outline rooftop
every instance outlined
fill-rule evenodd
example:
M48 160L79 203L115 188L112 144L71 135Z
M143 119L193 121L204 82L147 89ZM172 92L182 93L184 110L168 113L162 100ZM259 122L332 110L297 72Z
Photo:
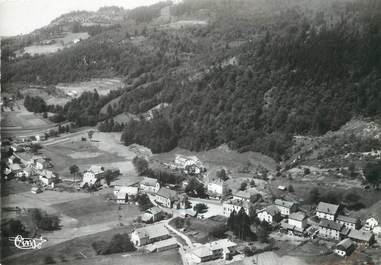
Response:
M177 192L167 188L163 187L157 192L156 196L157 195L165 198L171 199L169 200L173 201L178 199L178 195Z
M344 225L330 220L322 219L319 224L320 227L327 228L332 230L341 231L341 229L342 229Z
M242 191L240 190L238 191L234 193L233 192L233 196L237 197L241 197L241 198L249 200L252 194L253 193L251 193L247 191Z
M321 201L317 207L317 212L321 212L329 214L331 214L335 215L337 213L339 206L340 205L338 205L322 202Z
M290 208L294 205L295 205L295 202L287 201L279 199L276 199L275 201L275 205L280 206L281 206L285 207Z
M338 215L336 219L338 221L342 221L348 223L353 223L353 224L357 223L358 219L356 218L342 215Z
M87 170L90 172L95 173L93 174L98 174L104 172L104 170L102 166L97 165L93 165Z
M161 212L161 209L159 207L155 206L151 208L150 208L145 211L147 213L156 214Z
M19 164L12 164L8 166L10 167L9 168L13 171L21 170L21 168Z
M126 197L127 193L123 192L118 192L117 195L117 199L120 200L124 200Z
M147 237L152 239L153 238L161 237L162 236L169 235L169 233L167 229L165 228L163 224L156 224L158 225L153 225L140 228L137 229L133 232L136 233L142 238Z
M289 219L297 220L298 221L302 221L307 217L305 213L303 212L299 212L301 211L293 213L292 212L289 216Z
M369 231L360 230L352 229L349 234L348 237L356 240L364 241L368 242L370 241L372 237L372 233Z
M146 177L144 177L142 181L139 183L142 185L155 187L157 185L158 181L157 179Z
M351 239L347 238L339 242L336 246L336 248L343 249L341 250L346 250L350 248L353 244L353 241Z
M280 212L277 206L273 205L270 205L256 212L261 212L265 211L272 216L276 215L276 214L280 213Z

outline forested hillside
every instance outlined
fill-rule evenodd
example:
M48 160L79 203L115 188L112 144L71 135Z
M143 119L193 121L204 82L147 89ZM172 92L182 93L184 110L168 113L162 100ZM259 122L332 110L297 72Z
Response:
M381 114L381 0L335 1L303 0L273 1L251 0L186 0L180 4L162 3L129 11L111 10L121 15L118 21L102 27L92 33L90 38L73 47L65 49L53 55L14 58L11 51L2 56L2 83L4 87L14 82L46 84L83 80L93 77L120 76L125 80L125 88L106 97L88 92L57 110L68 119L80 125L95 125L100 120L104 131L113 116L122 113L142 114L161 103L168 103L168 109L165 114L159 112L150 120L131 121L125 128L122 138L126 144L137 143L148 146L155 152L167 151L177 146L195 150L209 149L227 142L233 149L260 151L278 159L287 157L293 134L319 135L338 128L355 116L373 117ZM204 23L189 26L173 27L175 22L196 20ZM116 103L108 106L107 116L99 112L110 101L116 99ZM59 21L67 21L69 16L63 16Z

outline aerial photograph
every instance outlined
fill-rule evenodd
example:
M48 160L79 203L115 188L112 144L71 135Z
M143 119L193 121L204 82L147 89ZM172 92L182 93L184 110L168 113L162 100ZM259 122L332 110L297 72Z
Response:
M381 265L381 0L0 0L1 88L1 127L0 265L257 265Z

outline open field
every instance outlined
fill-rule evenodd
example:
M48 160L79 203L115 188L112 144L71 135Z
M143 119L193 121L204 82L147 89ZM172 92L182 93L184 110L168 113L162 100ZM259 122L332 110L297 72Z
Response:
M110 79L112 78L94 78L89 81L80 82L76 83L61 83L57 85L56 84L56 88L62 91L66 94L75 91L75 92L79 97L83 92L88 91L98 90L97 91L99 95L104 95L108 94L111 90L115 90L120 89L123 85L123 83L121 79L116 78Z
M75 33L67 32L63 37L52 39L55 43L42 45L44 44L36 44L25 47L24 49L16 52L16 56L21 56L27 53L31 55L35 55L48 54L56 52L61 49L74 45L74 41L82 39L87 39L90 35L86 32L81 32Z
M27 129L37 129L42 127L46 127L50 125L53 125L53 123L46 119L43 119L42 116L29 112L24 109L20 110L3 112L1 116L1 125L2 129L12 128Z

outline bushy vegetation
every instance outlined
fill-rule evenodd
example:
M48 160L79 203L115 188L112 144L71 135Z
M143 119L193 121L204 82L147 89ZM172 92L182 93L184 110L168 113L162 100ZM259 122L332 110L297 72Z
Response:
M130 239L129 235L126 233L122 234L118 234L114 235L110 242L107 242L103 240L99 241L95 241L92 245L93 249L96 251L97 255L107 255L115 253L130 252L134 251L135 249L134 245L133 244Z
M46 112L48 108L45 102L41 97L37 96L34 97L27 95L24 100L24 105L27 110L31 112L39 113Z

